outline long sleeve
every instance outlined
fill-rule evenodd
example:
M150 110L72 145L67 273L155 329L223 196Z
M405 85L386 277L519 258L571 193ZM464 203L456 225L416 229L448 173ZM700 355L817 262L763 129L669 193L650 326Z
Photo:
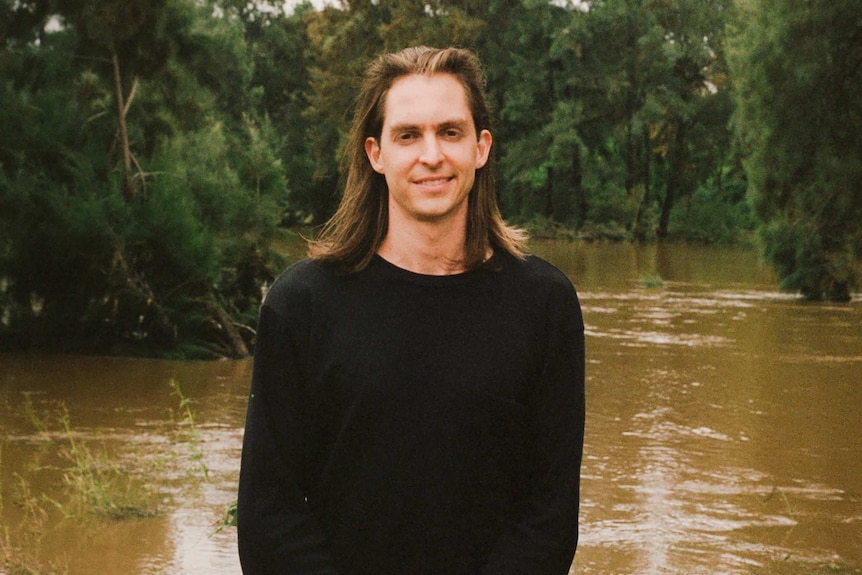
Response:
M551 298L549 336L542 374L532 397L531 410L534 471L527 479L530 483L527 497L516 520L508 524L482 571L481 575L565 575L569 570L578 541L578 524L580 469L583 447L585 411L585 359L584 326L577 296L570 285L560 298Z
M303 376L301 326L295 326L266 305L262 308L258 329L251 389L243 446L238 501L238 539L241 564L244 575L335 575L336 571L324 537L305 497L300 476L303 460L302 380Z
M456 575L562 575L567 572L577 543L579 483L584 417L584 330L577 297L571 283L560 271L535 257L523 262L501 254L491 267L452 276L420 276L377 259L359 274L343 275L315 261L295 264L274 285L261 312L243 452L238 509L240 558L245 574Z

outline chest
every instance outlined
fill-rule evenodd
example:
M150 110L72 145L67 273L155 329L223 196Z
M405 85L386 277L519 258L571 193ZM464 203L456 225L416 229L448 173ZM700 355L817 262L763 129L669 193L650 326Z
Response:
M514 298L504 290L472 286L468 289L430 290L407 286L402 290L373 291L360 289L336 304L325 306L327 313L316 319L311 337L309 360L308 396L317 414L337 425L353 412L365 414L384 424L392 418L432 422L449 421L461 414L465 418L473 417L478 409L494 418L494 410L506 419L526 409L532 387L541 370L544 344L540 307Z

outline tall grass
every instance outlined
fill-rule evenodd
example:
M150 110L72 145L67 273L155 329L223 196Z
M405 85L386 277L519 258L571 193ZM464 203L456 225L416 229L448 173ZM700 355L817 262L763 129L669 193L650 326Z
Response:
M191 408L191 400L184 394L178 381L171 379L169 383L171 394L178 399L178 412L180 419L180 426L177 430L182 430L179 439L189 448L189 465L187 469L187 475L208 477L210 471L204 462L203 442L200 431L196 421L195 415Z
M103 516L118 519L152 517L159 514L153 504L154 495L151 490L132 480L133 475L119 465L108 453L103 446L95 449L76 439L67 408L62 405L58 421L62 428L62 444L59 450L60 455L67 464L63 473L63 482L67 498L64 502L49 500L67 517L78 517L88 515Z
M44 562L40 556L43 538L60 522L76 521L86 528L88 517L117 522L155 517L161 514L160 494L143 479L153 474L141 470L141 466L154 466L148 470L184 469L182 490L193 488L199 481L208 479L209 471L205 463L204 444L191 402L175 379L169 382L171 395L177 398L176 408L172 412L173 423L165 433L171 440L169 449L148 446L141 457L122 459L108 449L104 441L76 429L66 405L59 402L56 408L37 409L30 393L24 393L22 409L16 410L39 440L35 460L25 464L21 473L14 473L15 485L5 489L0 483L0 517L5 519L14 515L17 519L11 524L6 520L0 530L0 575L66 575L69 571L63 564ZM24 476L58 468L60 475L60 489L51 493L35 492L31 480ZM5 513L3 493L12 494L16 513ZM45 465L45 457L59 459L59 464ZM3 462L3 443L0 443L0 466Z
M10 575L67 575L68 569L66 565L58 562L45 562L40 556L39 551L49 517L48 513L41 503L41 498L34 495L27 480L15 473L16 484L14 487L15 501L23 513L14 531L14 539L9 525L4 525L0 536L0 572ZM4 511L0 501L0 514Z

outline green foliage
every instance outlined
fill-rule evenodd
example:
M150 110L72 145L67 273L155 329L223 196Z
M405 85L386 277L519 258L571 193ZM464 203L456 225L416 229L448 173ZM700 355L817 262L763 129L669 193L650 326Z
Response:
M324 190L313 177L315 171L310 135L315 132L309 119L311 113L308 102L310 92L311 66L310 44L303 11L310 10L310 5L299 6L293 17L282 17L265 25L259 24L260 18L246 23L246 34L252 49L253 65L252 89L259 94L256 104L264 122L260 127L259 145L264 148L261 153L273 154L280 164L279 173L286 179L282 192L287 192L278 198L279 212L283 221L293 223L324 216L329 201L319 199L331 194L331 190Z
M235 528L237 525L237 500L233 500L227 507L221 520L217 523L213 534L217 534L230 528Z
M126 445L123 454L110 449L110 441L73 426L71 416L63 402L48 408L35 407L29 394L24 394L24 414L15 411L15 416L23 416L30 425L39 448L30 460L18 465L22 473L13 473L14 485L4 484L0 476L0 514L3 510L3 495L9 494L18 512L4 515L4 519L16 518L0 527L0 572L10 575L63 575L70 572L64 562L44 562L44 549L57 534L55 529L72 527L87 533L95 524L101 528L118 521L135 521L159 516L166 511L165 505L175 506L165 492L157 492L152 485L153 473L173 478L171 491L176 495L186 497L197 492L203 482L208 481L210 471L205 463L207 455L192 400L184 393L178 381L171 380L168 385L177 402L173 420L164 430L168 441ZM235 502L221 521L224 527L235 525ZM57 482L33 476L46 473L57 477ZM48 486L46 490L35 490L36 485ZM2 406L7 410L15 410L12 404ZM12 412L2 414L8 419ZM0 465L3 453L0 448Z
M584 5L536 0L351 0L317 9L307 2L288 12L281 5L230 0L152 0L138 2L16 2L0 8L0 222L0 346L46 347L181 356L243 355L247 352L263 286L283 265L270 248L279 224L316 224L328 218L338 202L338 162L359 74L377 53L415 44L467 46L478 51L485 65L498 123L494 132L500 202L507 217L555 235L649 241L663 236L722 244L745 240L754 224L785 285L810 297L846 299L857 286L862 216L859 77L860 43L852 0L814 5L798 0L732 2L728 0L605 0ZM727 121L732 115L739 146L733 147ZM732 68L727 64L728 28Z
M139 486L134 484L133 477L126 473L103 451L95 451L75 437L68 412L64 407L59 416L59 422L62 427L64 444L60 449L60 455L67 464L63 474L63 481L67 494L66 502L51 501L66 517L78 517L88 514L108 517L114 519L139 518L155 516L156 511L148 506L148 501L153 496Z
M856 265L862 253L862 138L858 129L862 115L862 97L858 88L862 79L862 53L857 2L845 0L814 5L800 0L782 0L773 2L753 1L742 5L732 38L731 62L736 84L736 109L734 123L739 141L747 156L745 164L749 183L749 194L759 221L765 254L773 262L786 289L799 291L809 299L847 300L860 283Z
M660 289L664 287L664 281L660 274L646 274L641 279L641 284L643 288L650 289Z
M138 24L155 35L153 43L118 53L126 85L127 126L135 171L136 195L127 194L116 146L116 112L110 66L100 57L79 57L79 50L96 55L115 37L131 43L139 30L108 30L116 4L106 4L98 16L73 3L67 8L65 29L45 37L41 44L13 47L0 61L6 73L0 91L7 105L0 112L4 129L0 141L0 268L3 320L0 331L5 345L159 354L232 355L247 353L245 344L230 315L247 320L260 303L260 284L271 279L275 269L268 245L287 195L279 135L268 118L247 107L252 67L241 23L213 17L204 7L182 0L148 4Z
M185 437L183 442L189 447L189 462L186 471L187 475L198 476L208 478L209 470L203 460L204 456L200 431L197 425L194 412L191 408L191 400L184 394L178 381L171 379L169 383L171 394L178 399L178 412L181 417L181 424L185 430Z
M670 216L669 229L669 236L707 243L732 244L744 242L753 229L754 224L749 205L744 200L746 184L744 178L727 169L716 178L709 179L690 196L674 206Z
M10 526L5 525L0 532L0 565L8 575L68 575L68 569L64 564L44 563L39 556L38 550L45 533L45 526L48 520L48 514L41 504L40 497L33 494L28 482L21 475L15 474L17 482L14 487L16 500L23 511L23 517L19 524L15 526L17 536L14 540L10 533Z

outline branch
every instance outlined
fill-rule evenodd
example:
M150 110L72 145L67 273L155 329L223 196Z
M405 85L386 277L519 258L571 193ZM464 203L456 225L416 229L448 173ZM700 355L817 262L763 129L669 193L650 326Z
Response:
M134 76L132 86L129 94L126 100L123 112L124 117L127 115L132 102L136 94L137 89L138 85L138 76Z

